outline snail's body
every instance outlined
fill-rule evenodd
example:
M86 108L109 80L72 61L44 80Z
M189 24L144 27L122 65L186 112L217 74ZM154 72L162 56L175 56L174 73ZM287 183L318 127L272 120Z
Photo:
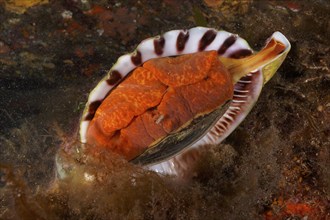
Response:
M127 160L133 159L144 152L147 148L157 142L161 139L185 126L189 126L189 122L200 116L211 112L233 97L233 84L228 72L218 59L216 50L192 54L171 58L162 58L150 60L146 62L140 67L136 68L131 74L110 93L100 106L90 124L87 135L87 143L92 145L99 146L106 148L113 152L123 155Z

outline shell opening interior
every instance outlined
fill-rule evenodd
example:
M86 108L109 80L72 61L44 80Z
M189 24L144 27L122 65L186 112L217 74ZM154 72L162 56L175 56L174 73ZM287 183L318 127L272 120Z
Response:
M234 59L220 56L219 58L221 61L226 67L231 74L233 78L233 82L236 83L237 81L248 73L261 67L262 66L266 65L271 62L274 58L278 57L281 53L285 51L285 45L282 43L272 38L262 50L257 53L247 57L239 59Z

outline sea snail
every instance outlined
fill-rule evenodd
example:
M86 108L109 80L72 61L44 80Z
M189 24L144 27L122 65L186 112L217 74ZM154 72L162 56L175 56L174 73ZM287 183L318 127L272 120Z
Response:
M121 56L106 75L91 92L80 122L80 141L84 147L102 148L120 155L128 160L160 173L178 176L184 176L189 171L189 167L197 160L196 153L206 145L219 143L229 135L243 120L256 102L264 84L272 77L282 63L290 49L290 43L282 33L276 32L268 39L265 47L259 53L254 53L246 41L237 35L225 31L202 27L196 27L188 30L173 30L152 38L142 41L132 53Z

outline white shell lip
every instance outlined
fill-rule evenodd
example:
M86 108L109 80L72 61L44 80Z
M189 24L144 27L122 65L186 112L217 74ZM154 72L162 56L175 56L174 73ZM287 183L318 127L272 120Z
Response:
M266 63L262 65L260 65L258 69L262 69L263 74L264 76L264 80L263 84L267 83L272 77L276 72L278 68L279 68L289 52L291 48L291 45L287 38L280 32L276 31L278 32L274 32L271 37L267 40L267 43L273 39L281 43L285 46L285 48L283 52L279 54L271 60L270 60Z
M195 27L188 30L171 30L161 35L143 40L132 53L127 54L120 57L107 74L90 93L80 124L80 141L84 144L87 140L87 133L90 120L86 120L91 114L90 108L92 104L97 102L101 103L120 80L112 84L108 83L112 76L111 74L116 71L117 75L122 79L133 70L148 60L159 57L173 56L198 52L203 51L217 50L220 56L228 57L241 51L254 53L247 41L237 35L226 31L203 27ZM209 132L190 148L198 148L205 144L215 144L219 143L231 133L244 119L257 100L263 85L262 71L264 66L263 66L254 71L258 72L258 76L255 80L256 82L253 92L249 93L245 102L237 98L236 103L243 103L245 107L237 107L234 103L219 121L216 125L223 128L226 132L212 136ZM146 167L157 172L176 175L182 171L182 167L189 167L189 165L180 161L180 154L166 161L151 165ZM291 47L290 43L284 35L279 32L275 32L271 37L282 43L286 46L284 53L286 56ZM230 120L232 116L230 116L230 110L233 111L236 109L238 115L233 126L229 129L224 125L227 123L220 123L221 120ZM177 45L184 45L182 51ZM201 48L203 42L207 46ZM163 46L161 40L165 42Z
M278 41L284 44L286 48L284 52L285 54L285 52L290 50L291 49L291 45L287 38L281 33L281 32L277 31L273 33L271 37L272 38L273 38Z

